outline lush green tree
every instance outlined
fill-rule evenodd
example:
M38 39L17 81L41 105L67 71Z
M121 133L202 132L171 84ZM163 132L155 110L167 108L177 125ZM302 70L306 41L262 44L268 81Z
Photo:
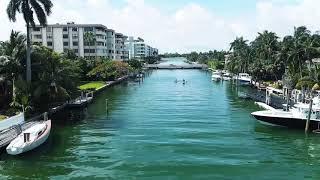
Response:
M160 62L160 57L156 56L158 57L152 56L147 57L143 58L143 62L144 61L148 64L156 64L159 60Z
M26 39L25 36L18 32L12 31L9 40L1 43L0 45L1 49L0 54L0 88L1 86L0 94L4 95L2 103L3 103L7 102L15 98L15 92L13 92L14 88L14 81L18 79L18 77L22 77L23 70L22 59L24 59L25 55L25 43ZM12 98L8 95L11 93L12 94Z
M90 52L92 48L92 46L96 46L96 37L94 33L90 31L86 32L84 34L85 47L86 45L89 46L90 49L88 55L89 53L89 57L91 57L91 52ZM97 53L95 51L95 57Z
M278 53L280 49L280 43L279 43L277 35L275 33L267 31L262 32L264 33L258 33L258 35L256 39L252 42L250 48L252 53L252 57L253 59L249 66L251 75L255 77L257 81L258 80L267 79L272 79L276 80L281 79L285 69L284 64L281 60L283 60L278 58Z
M42 46L34 46L32 56L33 59L36 64L35 69L33 76L36 81L33 83L33 87L32 94L35 104L39 105L46 110L51 103L59 102L63 102L68 99L69 99L71 94L76 91L79 78L80 69L76 61L64 58L63 56L46 47Z
M128 73L132 70L129 65L129 64L124 62L118 61L102 61L87 74L92 80L101 81L112 81L123 76L128 75Z
M230 51L232 51L232 56L230 56L230 63L229 67L233 67L231 68L237 73L244 72L248 72L249 65L251 61L252 57L251 55L251 51L248 44L248 41L243 39L243 37L239 37L241 38L237 38L232 42L230 44Z
M31 50L30 31L30 27L35 27L34 15L36 15L40 25L45 26L47 23L47 16L51 14L51 9L53 5L51 1L52 0L10 0L10 1L7 7L7 12L9 20L15 22L16 20L16 16L17 12L23 14L24 19L26 23L27 31L27 51L26 61L27 59L26 66L27 68L26 73L27 71L26 77L28 82L32 81L31 80L31 54L30 56Z
M141 70L142 66L143 68L143 63L140 61L136 59L132 59L128 61L129 66L133 68L135 70Z

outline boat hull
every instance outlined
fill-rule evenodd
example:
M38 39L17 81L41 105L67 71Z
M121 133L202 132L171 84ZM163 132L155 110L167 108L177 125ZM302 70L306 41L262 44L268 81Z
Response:
M46 125L46 129L45 130L37 139L30 143L26 144L22 147L11 147L11 143L6 149L8 154L12 155L16 155L21 154L25 152L30 151L36 148L44 143L48 138L50 134L51 128L51 120L47 120L49 121L45 121ZM17 138L22 138L18 136Z
M212 77L212 81L218 81L216 82L221 81L221 78L216 77Z
M285 127L296 129L305 129L306 121L305 119L301 119L285 117L271 117L259 115L253 115L257 120L262 122L262 124L270 124ZM319 121L310 120L309 128L310 130L314 130L318 129L318 125Z
M240 78L239 83L242 85L250 85L250 81L245 80L241 80Z

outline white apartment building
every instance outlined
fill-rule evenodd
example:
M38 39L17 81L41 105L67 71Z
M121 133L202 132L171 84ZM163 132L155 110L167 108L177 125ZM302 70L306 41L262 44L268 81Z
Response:
M115 59L118 60L127 60L129 59L128 55L128 51L127 53L125 46L125 43L128 37L120 33L116 33L115 36Z
M146 44L142 38L139 38L135 40L133 37L129 37L126 42L125 44L126 46L126 50L129 54L129 59L133 59L136 58L140 59L145 57L156 56L158 55L158 49L152 47Z
M82 24L68 23L66 24L61 24L47 25L46 27L36 26L36 28L31 28L30 38L33 43L38 43L50 48L57 52L62 53L69 49L73 50L78 56L82 57L91 58L100 57L109 58L115 60L125 60L125 55L129 52L125 52L124 43L126 40L127 36L121 35L103 25L99 24ZM94 42L90 42L89 39L85 38L88 33L93 33Z

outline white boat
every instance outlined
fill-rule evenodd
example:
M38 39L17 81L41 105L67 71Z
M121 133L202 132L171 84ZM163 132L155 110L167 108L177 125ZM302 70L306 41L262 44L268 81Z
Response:
M229 73L224 73L222 79L225 81L230 81L232 78L231 74Z
M49 120L35 125L25 130L16 138L10 143L6 149L8 154L15 155L17 155L34 149L42 144L46 141L50 134L51 126L51 120Z
M19 113L18 115L6 118L6 119L0 121L0 131L2 131L10 128L14 126L23 124L25 122L24 113Z
M240 84L247 85L249 85L252 79L252 78L249 74L245 73L239 73L238 77L236 78L239 80Z
M303 103L298 103L293 106L293 107L288 110L290 111L276 110L273 109L269 110L259 111L251 113L258 121L264 124L274 125L287 127L291 128L304 129L308 118L309 112L309 104ZM320 122L320 102L318 97L317 96L314 100L310 118L310 126L309 126L311 130L315 130L319 128Z
M221 72L217 71L213 71L215 72L212 72L212 81L218 81L222 80Z

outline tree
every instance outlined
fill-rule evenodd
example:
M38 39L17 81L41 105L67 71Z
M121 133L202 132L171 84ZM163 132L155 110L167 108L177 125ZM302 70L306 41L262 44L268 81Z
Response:
M16 16L17 12L23 14L24 19L26 23L27 31L27 55L26 60L27 60L26 64L27 66L26 74L26 78L28 82L31 82L31 52L30 31L30 27L35 27L34 14L36 15L39 22L41 26L46 26L47 24L47 18L51 13L51 9L53 5L51 1L52 0L10 0L10 1L7 7L7 11L8 17L10 21L15 22L16 20Z
M258 34L257 38L252 42L251 43L251 51L253 56L253 60L250 66L250 71L251 75L259 79L256 80L267 79L273 79L277 80L281 78L284 72L284 66L282 62L278 57L278 52L280 48L280 44L279 44L277 35L273 32L265 31L263 32Z
M248 71L248 67L251 60L251 52L248 44L247 43L248 41L243 39L243 37L239 37L241 38L235 38L237 39L230 43L230 51L232 51L232 55L233 54L230 59L232 61L229 63L233 63L235 65L229 65L234 67L237 66L238 66L239 72L246 72Z
M39 107L47 108L46 105L53 102L63 102L68 99L69 99L71 94L77 89L76 86L79 80L79 76L80 70L78 65L76 61L67 59L61 55L46 47L42 46L34 46L33 48L32 57L37 64L35 73L34 74L34 79L37 80L33 82L33 99L37 105L43 105Z
M14 88L8 87L12 85L14 85L14 81L18 79L18 77L22 76L23 69L22 60L25 56L25 47L26 37L19 32L12 31L9 40L1 43L0 60L0 74L1 78L2 89L7 98L8 93L12 90L12 94L15 95L15 91L14 93L13 91Z
M136 70L140 70L143 66L142 62L136 59L133 59L128 61L129 66L133 67L132 68Z
M94 33L89 31L90 32L85 32L84 36L84 40L87 46L88 44L89 48L89 56L90 58L91 50L92 46L95 46L96 44L96 37ZM96 57L96 53L95 51L95 55Z

